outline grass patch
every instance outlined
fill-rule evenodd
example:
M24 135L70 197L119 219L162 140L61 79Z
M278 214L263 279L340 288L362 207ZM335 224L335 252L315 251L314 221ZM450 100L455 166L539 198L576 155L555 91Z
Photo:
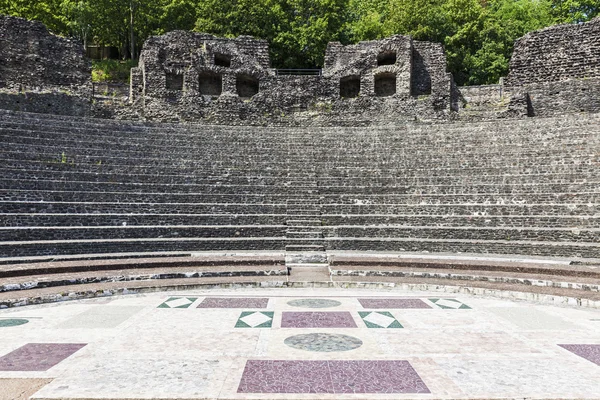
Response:
M137 61L133 60L119 61L121 60L92 60L92 78L93 82L110 82L129 83L130 77L130 69L137 66Z

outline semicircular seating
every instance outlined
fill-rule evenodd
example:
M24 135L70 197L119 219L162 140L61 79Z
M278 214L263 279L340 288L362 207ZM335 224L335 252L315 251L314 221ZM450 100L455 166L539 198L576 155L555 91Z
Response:
M557 289L578 289L579 295L595 301L600 281L595 268L600 258L600 115L583 115L456 124L408 124L390 127L249 127L161 124L87 119L0 111L1 172L0 179L0 305L17 305L24 298L42 301L74 293L89 297L100 292L138 290L200 284L247 284L280 285L293 283L286 267L286 252L327 252L332 281L447 284L529 290L570 295Z

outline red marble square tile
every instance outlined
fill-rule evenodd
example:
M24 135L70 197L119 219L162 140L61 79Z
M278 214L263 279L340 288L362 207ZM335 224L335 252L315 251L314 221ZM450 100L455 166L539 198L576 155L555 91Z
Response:
M390 308L403 309L428 309L432 307L420 299L392 298L362 298L358 300L364 309L386 309Z
M240 308L259 309L263 309L267 307L269 299L267 298L228 298L210 297L206 297L196 308Z
M283 328L356 328L357 326L350 312L283 312L281 326Z
M408 361L398 360L391 361L385 360L376 361L366 360L337 360L333 361L309 360L298 361L294 360L250 360L246 364L238 389L238 393L408 393L430 393L428 388Z
M59 344L55 343L29 343L0 358L0 371L45 371L59 363L86 345L82 344L63 343Z
M600 366L600 344L559 344L559 346L573 353L594 363Z

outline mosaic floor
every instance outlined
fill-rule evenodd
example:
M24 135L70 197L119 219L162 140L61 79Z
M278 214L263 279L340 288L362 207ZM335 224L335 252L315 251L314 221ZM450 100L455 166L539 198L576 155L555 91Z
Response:
M471 296L442 296L438 293L331 289L266 289L214 290L207 291L175 292L104 298L28 307L0 311L0 399L11 398L2 388L36 383L33 399L424 399L496 399L519 398L546 399L600 399L600 310L555 306Z

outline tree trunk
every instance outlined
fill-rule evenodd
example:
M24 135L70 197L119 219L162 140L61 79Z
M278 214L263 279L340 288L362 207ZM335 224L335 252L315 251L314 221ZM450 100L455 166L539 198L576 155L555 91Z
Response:
M130 0L130 48L131 58L132 60L136 59L135 49L135 45L134 24L134 0Z

